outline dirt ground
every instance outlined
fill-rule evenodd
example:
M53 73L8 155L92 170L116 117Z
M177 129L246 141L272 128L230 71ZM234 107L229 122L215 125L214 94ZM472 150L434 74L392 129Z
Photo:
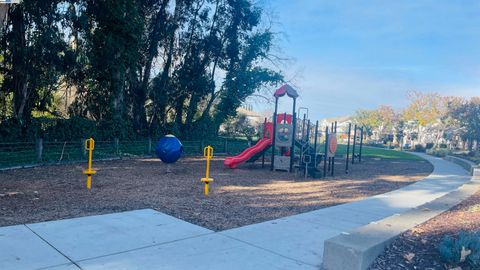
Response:
M432 165L425 161L418 161L391 159L367 158L360 164L351 165L349 175L344 173L344 164L342 160L337 161L336 168L337 176L324 179L308 179L284 172L271 172L268 168L262 169L260 164L242 165L237 169L233 170L223 167L223 159L212 160L211 177L215 178L208 198L203 195L203 183L199 181L205 172L205 160L193 158L183 158L172 167L174 173L166 174L166 166L157 159L140 159L94 162L94 167L99 171L93 178L93 189L90 193L85 187L85 176L81 174L86 164L48 166L0 172L0 226L28 223L147 208L151 208L213 230L223 230L300 213L356 200L397 189L424 177L432 171Z
M434 269L475 270L465 265L449 265L442 260L438 251L439 244L445 235L456 237L460 231L469 232L476 232L480 231L480 191L450 210L404 233L380 256L376 260L370 269L375 270Z

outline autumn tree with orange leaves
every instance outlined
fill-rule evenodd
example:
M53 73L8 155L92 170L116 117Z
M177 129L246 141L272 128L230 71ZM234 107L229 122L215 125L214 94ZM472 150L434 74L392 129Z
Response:
M457 128L457 122L451 113L462 104L464 100L458 97L442 96L437 93L424 93L417 91L412 91L407 94L407 96L411 103L404 109L402 116L403 120L415 124L418 131L418 141L423 142L426 135L432 135L434 132L433 138L434 147L437 147L440 141L444 136L447 130Z

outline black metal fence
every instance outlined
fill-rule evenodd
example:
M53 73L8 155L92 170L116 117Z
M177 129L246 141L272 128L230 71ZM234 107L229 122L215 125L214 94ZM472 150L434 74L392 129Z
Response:
M56 164L81 161L87 160L87 153L85 149L85 140L67 141L44 141L39 139L34 142L24 142L0 143L0 169L31 166L46 164ZM154 155L156 141L149 139L130 141L112 140L114 141L95 141L94 159L111 159L125 157L137 157L150 156ZM203 148L208 145L214 147L215 155L233 155L239 153L249 146L248 141L234 138L215 138L217 139L192 141L182 141L185 155L193 156L198 155L203 155Z

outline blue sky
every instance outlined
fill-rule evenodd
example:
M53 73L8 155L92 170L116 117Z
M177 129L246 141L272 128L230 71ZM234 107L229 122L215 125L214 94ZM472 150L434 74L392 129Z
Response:
M404 0L363 1L357 0L263 0L262 5L271 12L274 23L273 30L286 34L276 42L282 50L281 54L292 59L285 71L287 78L291 78L293 83L301 94L299 105L309 107L311 118L317 119L351 114L358 108L374 108L380 105L390 105L398 109L407 104L406 91L413 90L468 97L480 94L480 1L470 1L440 0L436 1ZM288 109L290 105L282 104L281 107Z

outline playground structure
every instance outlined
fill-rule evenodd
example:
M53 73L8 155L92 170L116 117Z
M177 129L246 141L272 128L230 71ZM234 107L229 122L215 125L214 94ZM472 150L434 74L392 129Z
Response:
M155 148L155 152L158 158L167 165L166 173L171 173L171 164L175 163L181 156L183 152L183 146L181 142L173 135L169 134L159 140Z
M337 122L332 122L330 126L326 126L323 132L320 129L319 121L314 122L308 119L308 108L300 107L297 113L296 108L298 95L297 91L288 85L284 85L274 92L275 101L275 110L272 119L274 120L268 123L266 118L264 124L263 136L256 144L246 149L237 156L227 157L223 164L232 169L245 162L252 163L262 157L262 168L265 164L265 156L267 151L271 149L270 170L275 171L299 172L303 174L305 178L309 176L315 178L317 178L335 175L335 159L337 155ZM350 122L347 133L347 144L345 158L345 173L349 173L349 163L362 162L363 135L363 129L353 125L353 138L351 138L352 129L352 125ZM280 98L285 96L291 97L292 101L292 114L282 113L278 113L278 103ZM298 116L304 111L301 120ZM322 142L325 147L320 147Z
M354 132L353 139L352 154L351 163L354 164L356 159L357 159L360 164L362 160L362 153L363 143L364 131L363 127L359 128L355 124L354 127ZM347 146L346 163L346 167L345 171L348 175L349 170L349 166L350 146L350 138L352 126L351 122L349 125L348 132ZM358 153L355 153L356 146L359 139L359 149ZM357 137L357 131L359 131L359 135Z
M224 162L225 165L232 169L235 168L239 164L244 162L248 162L252 163L256 161L259 157L264 156L265 152L271 147L272 143L273 124L270 122L265 122L264 127L263 136L254 146L250 147L245 150L240 154L236 156L231 157L227 157Z

